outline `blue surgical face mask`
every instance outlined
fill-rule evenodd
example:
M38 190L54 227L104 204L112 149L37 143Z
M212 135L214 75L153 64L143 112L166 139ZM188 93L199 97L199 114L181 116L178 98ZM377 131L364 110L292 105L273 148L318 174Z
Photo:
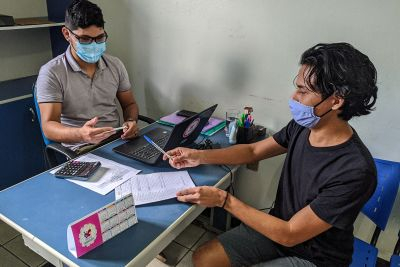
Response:
M76 42L76 53L79 57L79 58L88 63L96 63L101 57L105 51L106 49L106 43L104 42L99 44L93 41L92 43L88 44L82 44L78 42Z
M331 111L331 109L327 112L320 116L315 115L314 110L315 106L316 107L324 101L326 100L326 98L314 106L310 106L304 105L297 101L293 99L289 99L289 106L294 120L300 125L308 128L312 128L315 127L320 120L322 116L326 115L327 113Z

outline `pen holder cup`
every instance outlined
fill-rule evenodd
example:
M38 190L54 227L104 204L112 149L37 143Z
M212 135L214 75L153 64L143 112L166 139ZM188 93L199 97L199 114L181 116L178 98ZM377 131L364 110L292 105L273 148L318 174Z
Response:
M248 128L242 127L238 127L237 136L237 144L246 144L251 143L254 138L254 130L255 128L253 124L252 126Z

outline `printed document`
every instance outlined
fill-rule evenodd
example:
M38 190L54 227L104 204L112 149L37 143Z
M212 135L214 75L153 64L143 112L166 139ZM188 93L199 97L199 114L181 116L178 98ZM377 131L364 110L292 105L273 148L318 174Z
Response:
M177 171L175 172L164 172L140 175L134 175L131 179L115 188L115 192L116 200L130 193L132 193L136 205L138 205L150 203L168 199L175 198L178 191L195 186L188 172L186 171Z
M65 179L67 180L81 186L103 195L105 195L114 189L121 184L127 181L132 177L133 177L141 171L131 167L117 163L117 162L103 158L99 156L90 153L85 155L75 159L75 160L80 161L85 161L89 162L100 161L101 165L100 167L89 180L83 181L76 180L72 179ZM54 174L57 170L52 171Z

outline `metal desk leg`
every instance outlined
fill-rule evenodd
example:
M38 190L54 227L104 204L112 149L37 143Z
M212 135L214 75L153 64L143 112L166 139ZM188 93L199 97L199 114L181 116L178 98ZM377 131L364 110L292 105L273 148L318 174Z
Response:
M24 240L24 244L28 247L33 251L38 254L52 264L57 267L64 267L63 262L56 257L45 250L37 244L30 238L22 234L23 240Z

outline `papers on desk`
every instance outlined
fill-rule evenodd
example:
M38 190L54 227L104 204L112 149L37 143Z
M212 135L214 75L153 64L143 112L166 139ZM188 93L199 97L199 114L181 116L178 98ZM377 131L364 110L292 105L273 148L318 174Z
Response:
M96 155L90 153L75 159L81 161L86 161L90 162L99 161L101 162L101 166L96 172L89 180L85 181L81 181L70 179L65 179L71 182L91 190L100 194L105 195L114 189L121 184L127 181L141 171L128 166L120 164L111 160L106 159ZM52 171L53 174L56 170Z
M138 205L150 203L168 199L175 198L178 191L187 188L196 187L187 171L178 171L176 172L164 172L140 175L136 175L126 182L120 185L115 188L115 195L117 200L131 193L133 196L135 201L135 205Z

